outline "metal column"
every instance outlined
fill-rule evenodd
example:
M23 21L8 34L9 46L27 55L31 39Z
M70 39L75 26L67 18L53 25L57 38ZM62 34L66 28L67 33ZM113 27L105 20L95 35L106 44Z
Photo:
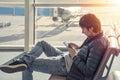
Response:
M25 0L25 44L24 51L26 52L30 50L33 45L34 41L34 16L35 18L34 13L34 9L33 5L34 1L32 0Z

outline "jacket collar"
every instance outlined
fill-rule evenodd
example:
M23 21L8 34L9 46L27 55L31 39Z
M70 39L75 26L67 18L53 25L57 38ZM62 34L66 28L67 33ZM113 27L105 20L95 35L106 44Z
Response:
M81 49L82 46L87 44L94 40L99 38L103 36L103 32L100 33L95 36L91 37L87 37L87 38L80 47Z
M100 33L95 36L89 37L88 38L88 39L93 40L103 36L103 32Z

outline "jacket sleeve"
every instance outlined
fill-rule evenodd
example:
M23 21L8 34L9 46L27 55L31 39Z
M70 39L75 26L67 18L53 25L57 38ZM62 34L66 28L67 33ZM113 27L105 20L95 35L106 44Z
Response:
M99 41L97 40L93 42L89 45L89 50L87 60L86 61L82 60L80 56L78 54L75 59L74 57L74 63L73 61L74 65L78 66L77 67L79 71L80 69L80 73L81 71L84 75L89 77L89 76L93 75L96 70L99 63L102 57L102 56L105 52L105 46Z
M77 54L77 56L78 56L83 60L85 61L87 57L87 55L89 51L88 48L89 50L88 46L83 46L82 49L81 48Z

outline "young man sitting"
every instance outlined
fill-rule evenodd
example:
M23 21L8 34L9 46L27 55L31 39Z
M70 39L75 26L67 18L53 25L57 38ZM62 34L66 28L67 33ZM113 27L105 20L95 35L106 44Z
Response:
M69 43L68 52L69 53L65 53L60 50L55 48L46 42L44 41L38 42L32 50L27 54L18 60L8 65L4 65L0 67L0 70L7 73L12 73L16 72L23 71L23 80L33 80L32 73L34 71L42 72L50 74L61 75L67 76L67 79L65 80L92 80L92 79L103 56L105 52L108 45L108 40L105 38L101 29L101 24L99 20L94 14L89 13L82 16L79 21L79 25L82 30L82 33L86 35L87 37L86 39L81 46L79 46L73 43ZM47 59L41 58L38 59L37 57L39 57L42 53L43 51L48 57Z

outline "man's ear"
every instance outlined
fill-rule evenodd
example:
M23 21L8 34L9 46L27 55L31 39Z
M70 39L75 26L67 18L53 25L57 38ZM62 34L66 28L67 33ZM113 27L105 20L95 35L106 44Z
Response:
M91 32L95 32L92 30L94 30L92 26L91 28L89 28L90 33Z

